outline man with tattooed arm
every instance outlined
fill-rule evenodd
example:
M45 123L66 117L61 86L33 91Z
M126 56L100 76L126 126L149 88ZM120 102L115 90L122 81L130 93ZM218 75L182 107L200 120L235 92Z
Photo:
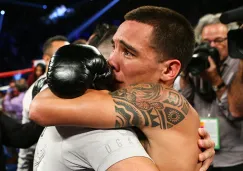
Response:
M89 90L83 95L77 98L71 99L62 99L55 96L48 88L38 94L31 105L30 114L31 118L43 125L78 125L83 127L98 128L118 128L136 126L146 135L147 139L144 144L144 147L156 165L157 169L148 157L141 155L127 156L118 160L115 159L133 150L136 147L128 148L127 144L134 144L128 137L128 143L118 138L115 140L119 147L114 147L112 141L107 142L104 146L105 150L96 146L96 139L100 139L98 135L91 141L83 146L81 140L78 142L80 151L84 153L89 149L89 153L81 159L86 160L86 168L89 165L96 170L104 170L113 171L126 170L153 171L158 169L162 171L191 171L206 170L210 164L214 153L212 141L208 139L208 134L204 132L206 140L199 141L200 138L198 133L199 123L198 115L186 100L178 92L171 88L176 77L182 68L186 67L192 55L194 46L194 35L192 27L184 17L173 11L165 8L146 6L133 10L125 15L125 20L119 27L113 38L113 43L114 49L108 61L112 67L115 75L118 90L113 92L93 90ZM99 166L92 161L106 153L110 153L103 159L103 163L107 163L107 159L114 162L107 167ZM63 158L66 163L65 167L69 166L75 162L66 159L70 152ZM49 161L42 162L40 158L44 155L37 155L39 159L37 164L44 166ZM45 151L45 156L49 152L45 149L48 144L47 142L40 151ZM83 132L87 139L92 136L90 132ZM199 146L208 148L202 153ZM107 130L98 130L104 135ZM62 148L67 145L63 143ZM204 160L205 165L201 166ZM87 146L92 146L92 148L87 148ZM103 137L105 140L108 136ZM125 148L121 151L118 149ZM78 152L75 152L76 157Z

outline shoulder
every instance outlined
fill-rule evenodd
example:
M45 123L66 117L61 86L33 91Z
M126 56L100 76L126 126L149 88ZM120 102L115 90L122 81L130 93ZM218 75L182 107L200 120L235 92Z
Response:
M146 126L155 127L159 126L163 129L168 129L181 122L186 116L189 112L190 106L186 99L177 91L172 88L167 87L160 84L146 83L140 84L132 85L128 87L118 90L114 92L110 93L115 103L115 108L117 116L116 127L123 127L128 124L132 126Z

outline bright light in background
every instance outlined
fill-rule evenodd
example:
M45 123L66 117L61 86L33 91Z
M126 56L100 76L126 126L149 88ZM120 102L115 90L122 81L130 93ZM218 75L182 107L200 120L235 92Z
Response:
M43 9L47 9L47 5L43 5L43 7L42 5Z
M58 7L49 15L49 19L52 20L59 17L64 16L66 11L67 11L67 8L63 5L62 5Z
M0 13L2 14L0 15L2 15L6 14L5 13L4 9L3 11L2 9Z
M22 75L20 72L19 74L17 74L13 76L14 78L14 80L18 80L21 79Z
M5 12L6 11L2 10L0 12L1 16L0 14L0 33L2 29L3 21Z
M68 17L69 16L73 14L74 14L75 11L74 8L68 8L64 5L61 5L59 6L52 10L52 11L48 16L42 17L42 20L47 24L56 23L59 19ZM44 5L43 8L44 10Z

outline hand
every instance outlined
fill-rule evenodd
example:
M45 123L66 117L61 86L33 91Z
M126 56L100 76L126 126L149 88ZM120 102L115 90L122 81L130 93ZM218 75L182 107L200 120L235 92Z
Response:
M210 81L212 84L213 85L218 85L219 82L222 81L222 80L218 73L216 64L215 63L213 59L209 56L208 58L209 66L210 64L209 68L207 68L203 73L202 71L201 77L206 80Z
M213 160L215 153L215 149L214 151L215 144L212 139L211 139L209 134L205 129L201 128L199 128L198 131L201 138L198 142L200 148L204 149L204 152L200 153L199 156L199 161L204 163L203 164L199 171L206 171L209 167Z

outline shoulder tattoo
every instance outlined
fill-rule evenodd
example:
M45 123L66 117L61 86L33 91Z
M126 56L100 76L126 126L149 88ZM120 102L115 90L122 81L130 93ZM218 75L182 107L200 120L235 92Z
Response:
M158 84L151 84L142 84L132 85L128 88L121 89L110 93L115 103L115 108L116 120L115 127L120 128L120 127L137 126L139 127L142 126L160 127L162 129L167 129L172 127L178 124L185 118L189 111L189 104L185 98L176 91L172 89L164 87Z

